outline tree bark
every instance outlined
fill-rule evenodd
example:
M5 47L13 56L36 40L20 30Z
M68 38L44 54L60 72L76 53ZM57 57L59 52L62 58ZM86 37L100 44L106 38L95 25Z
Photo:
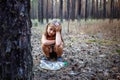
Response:
M81 0L78 0L78 17L77 15L78 19L79 20L80 20L81 14Z
M32 80L32 72L33 60L31 54L31 49L32 51L31 44L31 40L30 42L31 36L31 27L30 12L30 0L1 0L0 3L0 79L3 80Z
M85 22L87 19L87 15L88 17L87 13L88 9L87 11L87 1L89 0L86 0L85 5Z
M118 0L118 19L120 19L120 0Z
M103 0L103 18L106 18L106 0Z
M48 13L49 15L48 10L48 0L47 0L46 4L47 2L46 7L46 21L48 24Z
M110 19L113 19L113 16L114 12L113 14L114 8L114 0L111 0L110 7Z
M92 4L91 15L92 18L95 18L95 0L92 0Z
M38 0L38 20L42 25L43 23L43 17L44 19L43 13L44 15L43 6L43 0Z
M61 22L63 22L63 0L60 0L60 5L59 10L59 14Z
M65 19L69 20L70 16L70 0L67 0L67 18Z
M71 16L70 16L73 21L75 18L75 6L76 0L72 0L71 3L72 1L71 5L72 4Z
M95 17L98 18L99 16L98 5L98 0L96 0L96 10L95 14L96 12Z

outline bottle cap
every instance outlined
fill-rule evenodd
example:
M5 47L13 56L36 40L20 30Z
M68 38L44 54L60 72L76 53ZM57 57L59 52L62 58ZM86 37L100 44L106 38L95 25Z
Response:
M64 62L65 67L68 63L66 62Z

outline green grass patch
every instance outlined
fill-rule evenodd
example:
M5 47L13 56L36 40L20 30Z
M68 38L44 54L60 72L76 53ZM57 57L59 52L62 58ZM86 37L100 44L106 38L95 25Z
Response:
M106 40L98 40L98 43L102 45L111 45L119 43L118 41Z
M116 41L108 40L103 40L95 39L91 40L85 39L87 40L81 40L81 42L82 42L95 43L97 43L101 45L111 45L120 43L120 42Z
M116 52L120 54L120 49L117 49Z
M96 42L98 40L88 40L88 42Z

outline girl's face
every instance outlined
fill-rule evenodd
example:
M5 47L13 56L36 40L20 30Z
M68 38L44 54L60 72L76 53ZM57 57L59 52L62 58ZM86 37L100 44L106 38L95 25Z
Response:
M52 37L56 34L55 27L53 26L48 26L47 31L48 35L51 37Z

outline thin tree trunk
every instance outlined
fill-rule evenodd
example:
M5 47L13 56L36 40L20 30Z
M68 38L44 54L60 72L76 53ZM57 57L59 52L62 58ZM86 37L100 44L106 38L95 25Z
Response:
M106 0L103 0L103 17L106 18Z
M60 4L59 13L61 22L63 22L63 0L60 0Z
M120 0L118 0L118 19L120 19Z
M70 16L73 21L75 18L75 6L76 0L72 0L71 3L72 1L72 5L71 16Z
M34 11L33 7L34 5L32 0L31 3L31 19L34 19L34 15L33 11Z
M81 14L81 0L78 0L78 20L80 20Z
M91 15L92 18L95 18L95 0L92 0L92 4Z
M39 8L38 12L39 16L38 19L39 17L39 21L42 25L43 24L43 20L44 16L42 15L44 14L43 11L44 13L43 8L43 0L38 0L39 3L38 8L39 6L38 10Z
M0 80L32 80L32 72L33 60L31 54L31 40L30 42L31 36L30 38L31 32L31 28L30 11L30 0L12 0L12 2L9 0L4 0L0 1Z
M69 30L70 18L70 0L67 0L67 9L68 17L67 15L68 25L67 31L69 34Z
M38 0L38 20L40 23L40 11L41 13L40 5L40 3L41 5L40 0ZM31 13L33 13L32 11Z
M103 13L102 15L102 9L103 3L102 5L102 0L98 0L100 1L98 6L99 16L97 17L102 18Z
M87 18L87 1L89 0L86 0L85 5L85 22Z
M69 19L70 13L70 0L67 0L67 21Z
M96 17L97 19L99 15L98 8L98 0L96 0Z
M110 7L110 18L113 19L113 12L114 4L114 0L111 0Z
M46 21L48 24L48 13L49 15L48 10L48 0L47 0L46 9Z

